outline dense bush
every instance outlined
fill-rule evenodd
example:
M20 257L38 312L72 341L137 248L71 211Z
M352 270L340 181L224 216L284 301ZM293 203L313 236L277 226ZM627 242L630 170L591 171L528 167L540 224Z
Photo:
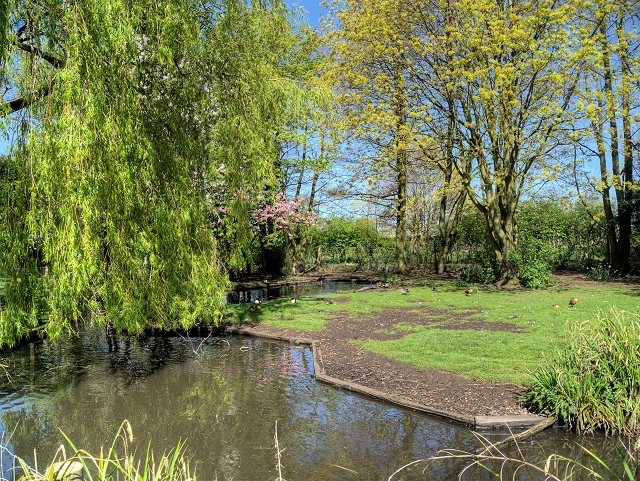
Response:
M394 263L394 251L395 241L393 237L385 236L378 232L374 220L361 218L357 219L349 219L342 217L332 217L322 222L320 226L309 230L308 245L309 254L315 254L320 246L323 262L329 264L338 264L351 263L366 269L383 269L387 266Z
M594 320L571 325L565 348L535 373L533 386L522 398L523 404L535 411L555 416L559 419L565 421L580 434L588 434L600 428L612 434L635 435L640 433L640 339L640 314L613 309L608 312L600 312Z
M550 283L552 268L554 265L555 249L547 243L533 237L529 237L521 241L513 257L518 276L523 286L529 288L537 288L546 286Z
M517 245L512 257L514 271L525 287L534 288L548 285L552 271L557 269L586 270L594 278L605 280L616 275L598 267L607 261L607 244L602 225L593 221L591 215L598 217L601 209L597 203L589 206L589 213L581 202L571 203L556 199L533 197L522 202L518 211L517 226ZM319 220L319 225L308 229L303 247L305 268L315 265L319 251L323 267L333 268L337 265L352 269L389 271L395 269L395 238L392 232L378 229L375 218L348 218L336 216ZM446 262L460 270L460 278L466 282L489 283L494 282L498 271L495 260L495 254L488 238L486 219L470 205L459 222L454 244ZM260 234L254 239L246 273L280 274L288 272L292 261L292 249L285 230L266 229L262 226ZM439 245L438 232L430 231L420 235L420 241L412 238L409 243L408 264L413 268L420 266L429 268ZM640 238L637 227L633 233L631 259L632 265L640 269Z

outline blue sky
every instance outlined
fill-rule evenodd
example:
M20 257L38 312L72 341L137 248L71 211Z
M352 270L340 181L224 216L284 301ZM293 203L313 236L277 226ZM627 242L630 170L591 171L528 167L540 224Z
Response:
M320 0L291 0L287 2L292 5L297 5L304 8L307 12L308 16L307 19L309 23L313 26L319 26L320 21L320 17L327 14L328 10L320 5Z

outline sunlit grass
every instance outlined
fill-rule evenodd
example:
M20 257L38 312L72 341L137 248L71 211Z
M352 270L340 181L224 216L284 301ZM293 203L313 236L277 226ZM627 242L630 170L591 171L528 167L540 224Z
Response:
M471 297L464 294L466 286L461 286L452 281L434 283L425 281L425 287L410 287L407 295L395 288L314 298L305 296L292 305L288 299L264 302L260 311L248 312L248 305L229 306L227 316L229 322L259 322L263 325L307 331L320 331L331 319L344 318L357 322L371 322L386 311L400 309L419 320L429 319L429 325L406 322L406 317L392 328L392 332L407 332L402 339L384 341L362 340L358 342L366 349L416 366L422 369L439 369L456 372L465 377L485 381L507 381L529 386L532 382L531 373L539 367L545 357L551 355L562 346L568 324L593 319L601 309L606 310L614 306L621 310L640 311L640 288L624 288L608 283L594 283L574 288L551 287L546 289L526 290L475 289ZM467 329L459 325L454 329L447 328L451 318L457 323L466 321L499 322L516 326L519 332ZM573 297L578 297L578 303L571 308L568 301ZM381 332L372 326L372 332Z
M360 343L368 350L414 365L423 370L434 369L454 371L464 377L484 381L509 381L518 384L527 384L529 377L529 371L536 368L541 359L539 347L541 340L540 336L526 335L502 332L463 330L448 330L424 328L421 332L408 335L399 340L387 341L366 341ZM548 346L553 349L555 342Z

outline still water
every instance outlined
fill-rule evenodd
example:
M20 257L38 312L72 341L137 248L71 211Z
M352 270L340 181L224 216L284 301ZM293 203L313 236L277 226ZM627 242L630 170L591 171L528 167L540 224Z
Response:
M150 442L157 455L170 450L182 439L200 480L273 480L277 478L274 438L276 420L280 447L283 451L282 474L287 481L320 480L386 480L399 466L437 454L443 447L472 452L481 444L466 427L437 420L329 387L312 379L312 356L309 348L250 338L186 338L180 337L108 338L96 327L55 345L45 340L4 355L6 373L0 386L0 429L3 433L2 478L13 479L11 452L42 472L64 440L62 430L76 445L97 454L102 446L109 447L123 419L131 422L135 438L134 447L141 456ZM435 464L425 472L425 463L419 463L394 476L394 480L455 479L466 463L449 461ZM563 430L553 430L520 447L539 458L568 444ZM465 479L490 479L490 473L476 468ZM524 471L515 479L537 479ZM485 436L497 441L502 437L488 431Z
M227 293L226 300L229 304L233 304L251 302L258 300L265 301L271 299L286 297L313 296L317 296L335 294L337 290L346 290L357 289L374 285L369 283L351 282L310 282L312 283L280 285L267 287L260 287L247 289L239 288Z

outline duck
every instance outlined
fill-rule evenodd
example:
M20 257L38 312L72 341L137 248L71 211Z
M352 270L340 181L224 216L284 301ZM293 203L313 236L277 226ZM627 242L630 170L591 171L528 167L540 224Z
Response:
M256 309L262 309L262 307L260 303L256 305Z
M254 312L255 310L254 306L250 306L252 307L249 307L249 312Z
M290 300L290 304L291 303L293 304L297 302L297 299L294 297L293 296Z
M402 287L401 289L401 293L404 295L408 294L409 292L409 291L406 287Z
M552 307L555 308L559 308L559 305L557 304L553 304Z
M260 305L261 304L261 300L259 299L255 299L254 302L256 305Z
M571 306L575 306L578 301L578 298L575 297L570 299L569 304Z
M465 295L468 297L472 295L473 291L473 289L471 288L467 288L465 292Z
M432 291L436 292L438 291L438 287L434 286L431 287Z

